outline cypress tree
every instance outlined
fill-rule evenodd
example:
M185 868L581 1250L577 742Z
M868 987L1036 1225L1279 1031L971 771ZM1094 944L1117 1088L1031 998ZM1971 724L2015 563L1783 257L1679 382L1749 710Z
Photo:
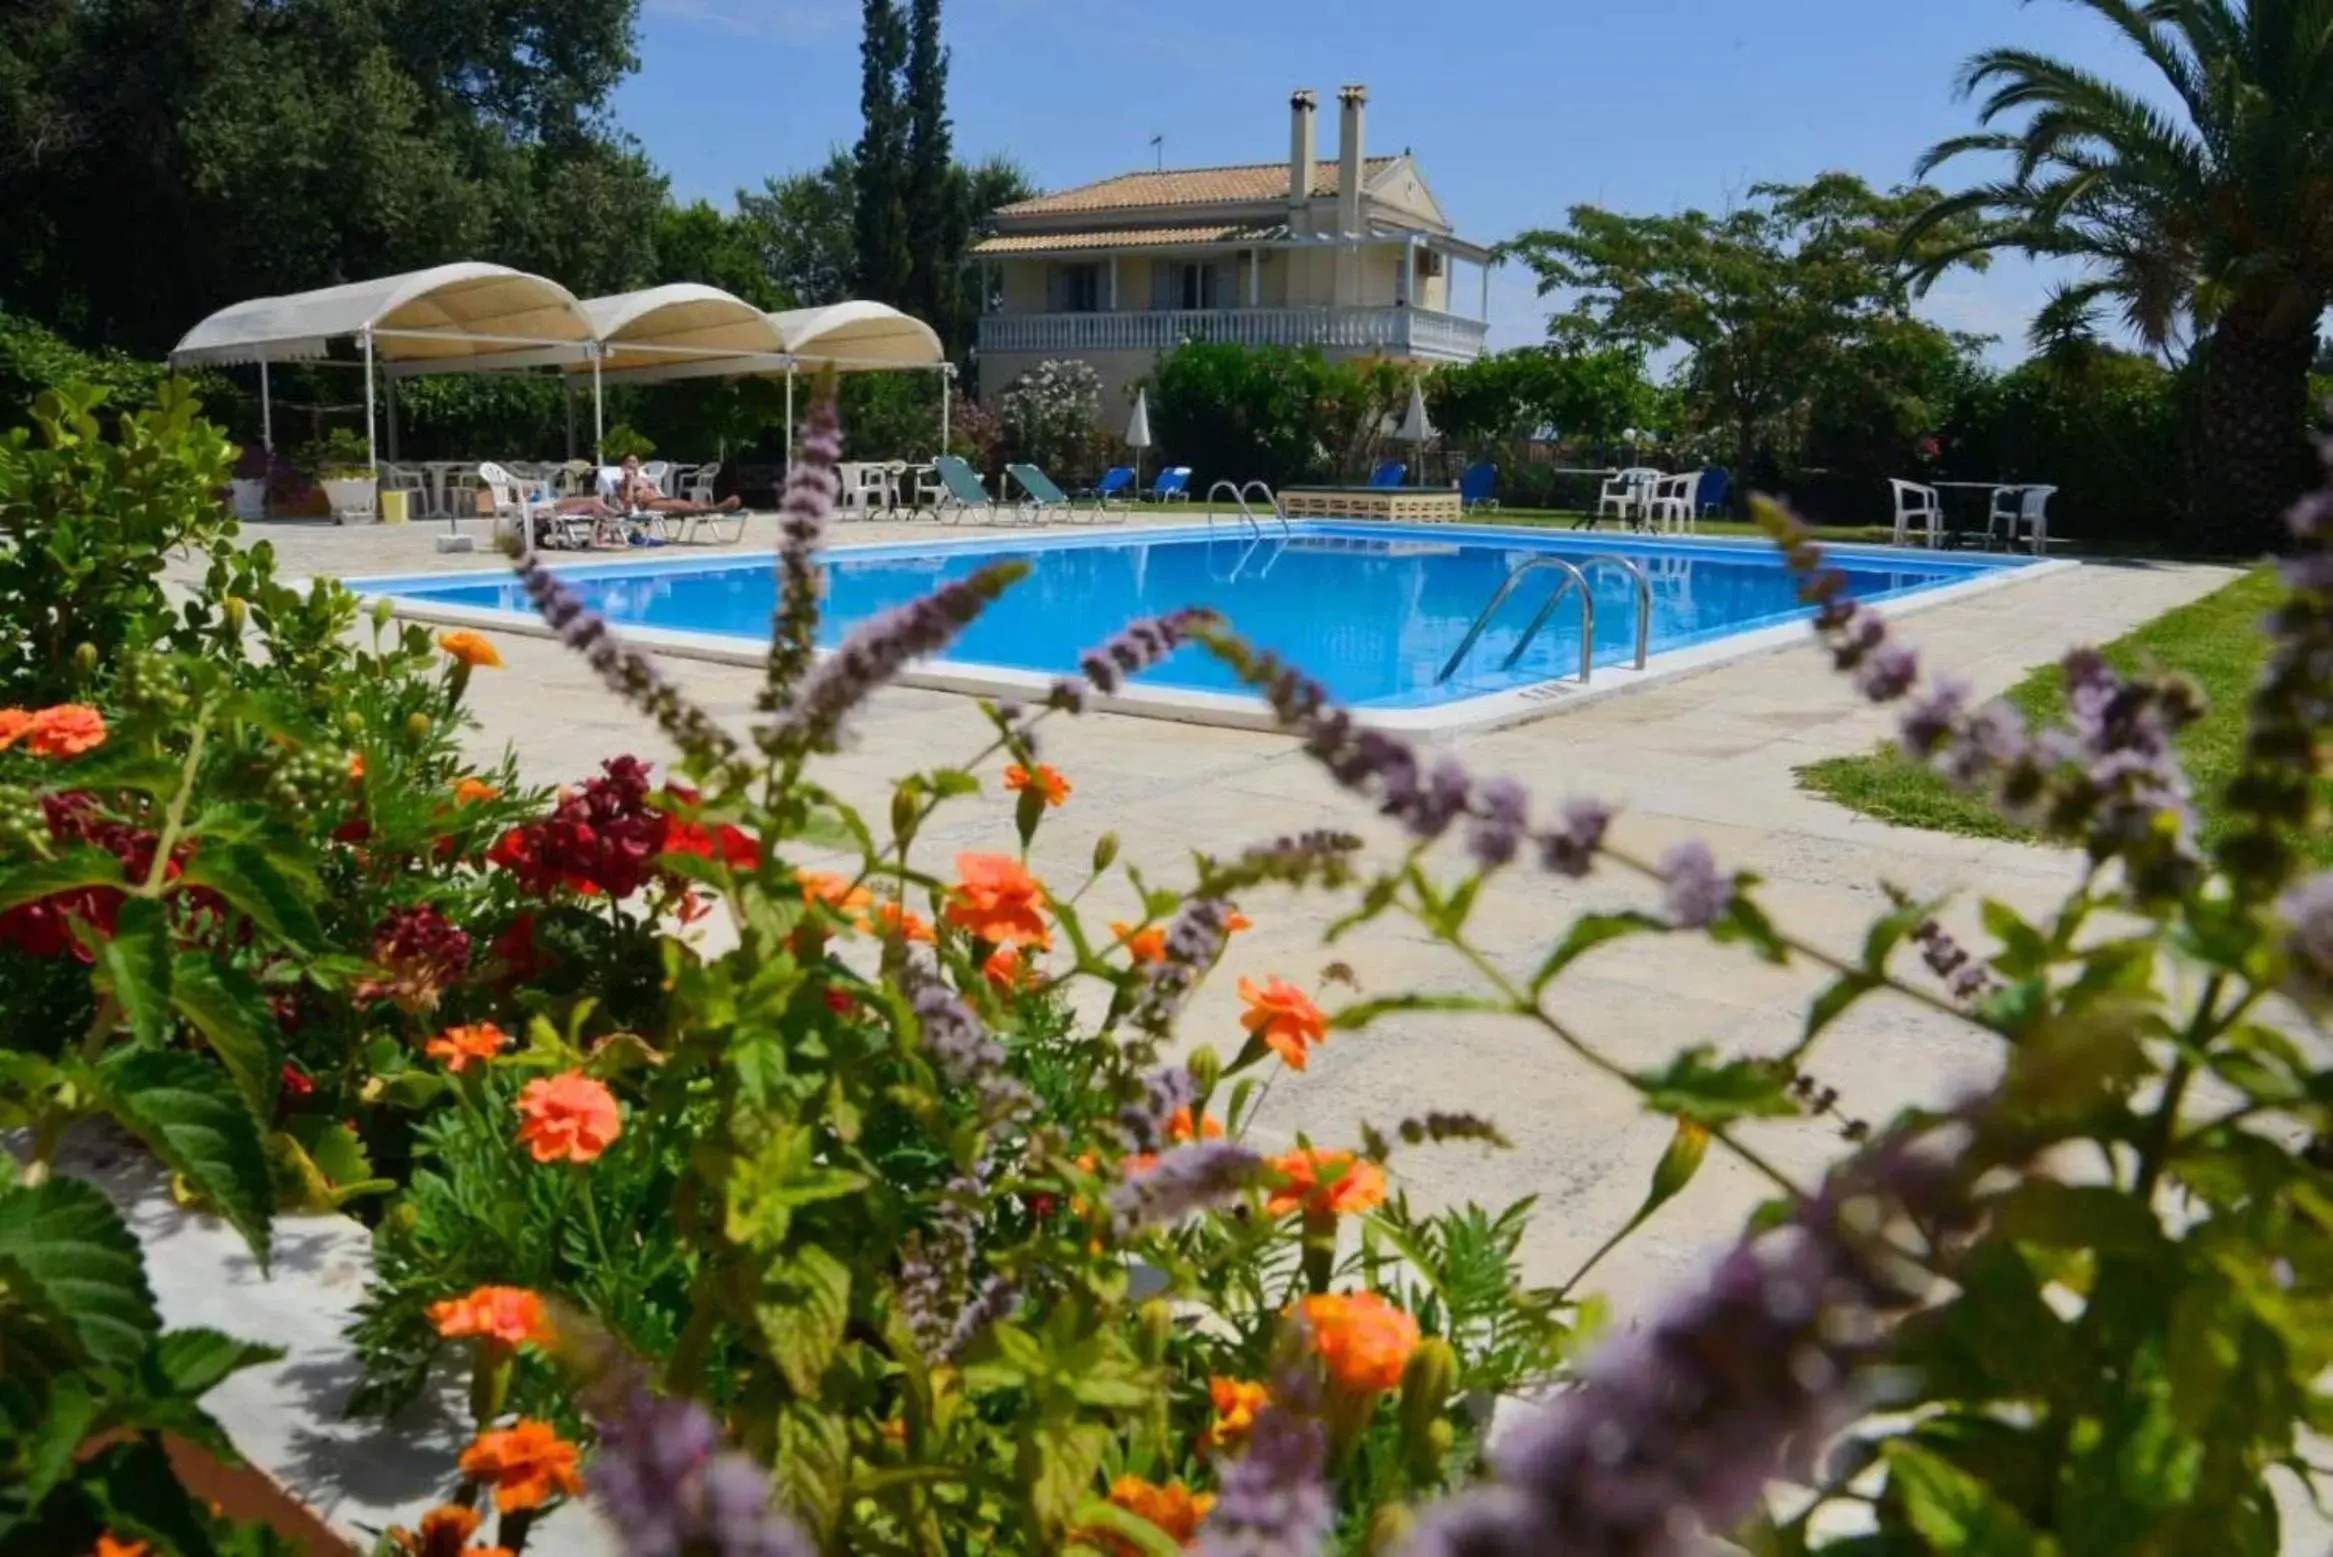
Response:
M941 42L940 0L910 0L909 45L905 69L906 157L902 201L910 274L906 306L933 326L952 350L957 344L957 274L962 264L966 233L952 167L951 132L946 110L948 54Z
M858 255L858 295L898 306L908 303L911 274L905 211L908 139L905 109L900 92L900 76L906 65L907 27L895 0L865 0L862 48L862 136L856 151L857 178L855 220Z

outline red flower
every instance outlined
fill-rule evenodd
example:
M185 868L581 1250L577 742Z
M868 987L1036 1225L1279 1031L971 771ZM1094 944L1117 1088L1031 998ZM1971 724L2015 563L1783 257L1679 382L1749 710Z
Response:
M856 1003L853 996L848 992L839 988L829 987L823 992L823 999L828 1008L837 1015L848 1016L856 1009Z
M596 1160L620 1136L622 1125L619 1106L608 1087L578 1070L527 1082L517 1103L522 1120L517 1137L539 1164L563 1160L582 1164Z
M281 1077L282 1090L288 1096L302 1098L312 1095L316 1089L313 1080L293 1062L286 1062L282 1068Z
M10 946L36 957L51 958L69 954L85 962L92 959L72 933L71 925L78 920L104 936L111 936L124 893L113 887L90 887L51 895L0 913L0 946ZM40 802L50 840L59 845L89 845L111 854L121 863L125 879L142 882L152 871L157 837L152 833L104 815L91 795L77 793L43 796ZM225 904L207 889L182 895L193 907L223 918ZM164 880L176 880L193 851L191 845L182 845L164 868Z
M408 1012L423 1013L434 1009L445 989L460 981L468 969L472 937L448 921L438 909L426 905L392 910L375 932L370 953L382 976L360 981L353 992L359 1001L387 998Z
M750 834L732 824L718 823L710 827L669 817L662 852L693 855L722 862L733 869L751 870L758 867L760 860L760 842Z
M672 817L650 804L649 766L626 755L603 762L603 774L562 795L549 816L507 832L489 851L488 861L511 872L525 891L540 896L562 887L583 894L627 898L658 874L655 858L666 850Z

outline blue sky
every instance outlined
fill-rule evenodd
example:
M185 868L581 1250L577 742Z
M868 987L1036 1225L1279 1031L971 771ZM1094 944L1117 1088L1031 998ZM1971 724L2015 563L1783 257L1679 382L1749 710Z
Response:
M1009 154L1049 189L1152 164L1149 137L1163 133L1170 167L1284 158L1289 89L1308 84L1322 93L1322 155L1334 155L1334 88L1351 80L1370 85L1369 151L1413 150L1462 235L1489 243L1559 219L1577 201L1636 211L1723 207L1760 180L1796 180L1839 167L1884 184L1905 179L1924 147L1973 123L1951 84L1967 55L2000 42L2041 49L2130 78L2126 48L2065 0L1175 0L948 0L952 112L959 155ZM616 111L684 196L726 201L735 187L811 166L857 134L859 0L644 0L640 72L620 90ZM1944 282L1925 309L1942 324L2004 338L1993 355L2012 360L2050 277L2021 261L2000 260L1989 274ZM1538 340L1546 313L1527 272L1508 266L1493 278L1493 344Z

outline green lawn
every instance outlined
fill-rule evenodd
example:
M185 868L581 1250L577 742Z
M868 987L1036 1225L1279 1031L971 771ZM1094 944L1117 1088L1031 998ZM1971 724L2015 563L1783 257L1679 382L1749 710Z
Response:
M2180 738L2180 749L2197 794L2207 843L2225 826L2216 798L2239 764L2245 701L2259 674L2266 647L2257 625L2281 592L2273 570L2261 567L2214 593L2157 618L2104 647L2109 662L2125 672L2152 666L2185 672L2203 688L2210 711ZM1959 793L1888 744L1868 756L1827 760L1797 770L1803 787L1866 814L1894 823L1970 836L2013 839L2031 836L2001 819L1985 803ZM2035 668L2006 695L2032 721L2052 720L2062 715L2063 701L2059 669L2053 665ZM2318 863L2333 863L2333 838L2317 838L2309 846Z

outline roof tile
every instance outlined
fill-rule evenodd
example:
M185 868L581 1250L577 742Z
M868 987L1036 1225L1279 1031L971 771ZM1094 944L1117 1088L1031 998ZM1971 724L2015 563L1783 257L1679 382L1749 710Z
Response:
M973 246L972 254L990 256L1082 250L1188 246L1265 237L1271 229L1235 224L1182 227L1097 229L1068 233L1030 233L990 237Z

